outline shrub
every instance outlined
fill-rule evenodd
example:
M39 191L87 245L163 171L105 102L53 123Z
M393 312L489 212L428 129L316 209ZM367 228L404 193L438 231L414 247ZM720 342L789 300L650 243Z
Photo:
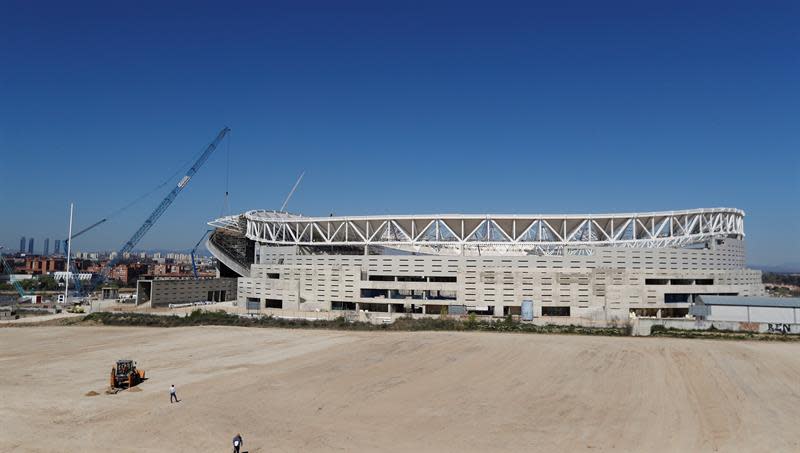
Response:
M477 317L475 313L469 313L467 320L465 323L465 327L469 330L475 330L478 326Z
M351 330L425 331L458 331L471 330L505 332L597 335L618 336L629 335L629 327L591 327L550 325L540 326L515 321L511 316L495 321L478 320L474 314L467 315L466 320L444 317L414 319L410 317L399 318L392 324L374 324L363 322L352 322L342 317L331 320L281 319L270 316L249 318L220 311L210 311L194 310L187 316L126 313L95 312L84 317L83 321L115 326L176 327L208 325L251 327L258 327Z

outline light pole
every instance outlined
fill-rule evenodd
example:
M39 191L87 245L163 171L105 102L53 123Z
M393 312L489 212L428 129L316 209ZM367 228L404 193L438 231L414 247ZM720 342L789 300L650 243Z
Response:
M69 231L68 234L69 241L67 243L66 272L64 300L66 306L68 304L68 293L70 274L70 259L72 240L72 234L73 212L73 203L70 203Z

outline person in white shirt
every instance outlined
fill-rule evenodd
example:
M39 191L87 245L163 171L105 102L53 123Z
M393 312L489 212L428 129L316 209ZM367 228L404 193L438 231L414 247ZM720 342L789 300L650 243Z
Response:
M241 435L237 433L237 434L233 439L233 441L234 453L239 453L243 442Z
M170 401L171 403L175 402L179 402L179 401L176 395L176 389L173 383L170 388Z

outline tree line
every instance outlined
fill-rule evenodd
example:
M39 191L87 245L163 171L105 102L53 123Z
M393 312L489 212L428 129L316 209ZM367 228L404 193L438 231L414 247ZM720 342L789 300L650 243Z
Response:
M779 285L789 285L800 286L800 275L796 274L784 274L780 273L764 272L762 275L762 282L766 284Z

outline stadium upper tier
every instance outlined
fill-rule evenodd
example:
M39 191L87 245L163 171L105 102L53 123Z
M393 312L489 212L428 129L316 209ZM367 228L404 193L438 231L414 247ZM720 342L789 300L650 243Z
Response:
M224 217L208 223L213 227L236 231L250 239L264 244L314 246L380 246L414 252L449 253L462 253L472 250L515 254L522 253L560 254L565 249L576 250L586 246L659 247L684 247L706 242L711 239L744 238L743 211L731 208L713 208L678 211L616 214L563 215L412 215L307 217L278 211L255 210L239 215Z

